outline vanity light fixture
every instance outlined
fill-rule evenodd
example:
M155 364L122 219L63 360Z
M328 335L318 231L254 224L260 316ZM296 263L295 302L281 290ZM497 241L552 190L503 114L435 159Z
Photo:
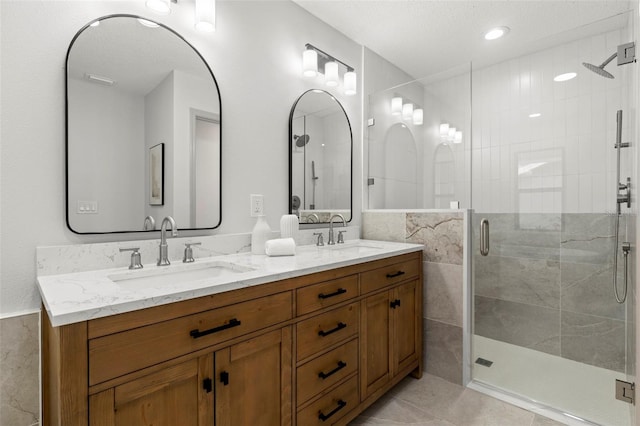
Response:
M418 108L413 111L413 124L416 125L422 125L423 123L423 110L422 108Z
M146 6L157 13L165 15L171 12L170 4L170 0L146 0Z
M453 142L454 144L458 144L462 143L462 132L460 131L456 131L454 137Z
M576 77L577 75L577 73L573 72L567 72L569 73L565 73L555 76L554 79L555 82L562 82L570 80Z
M401 115L402 113L403 101L402 97L393 97L391 101L391 111L392 115Z
M198 31L207 32L211 32L215 31L215 0L195 0L195 22L194 26ZM146 0L146 6L157 13L164 15L171 13L171 3L177 4L178 0Z
M448 141L453 142L455 138L456 128L454 127L450 127L448 133L447 137Z
M145 19L139 18L138 17L138 22L142 25L151 28L159 28L159 25L151 21Z
M340 68L345 68L344 81L343 86L345 95L351 96L357 94L357 77L354 68L312 45L307 43L303 52L303 75L306 77L313 77L324 72L325 84L330 87L337 87L340 83Z
M402 105L402 118L405 120L412 120L413 118L413 110L414 108L412 103L407 103Z
M446 138L448 135L449 131L449 127L450 127L449 123L441 123L439 129L440 137L442 138Z
M215 0L195 0L195 28L200 31L207 32L211 32L215 31Z
M338 85L339 81L338 67L338 63L334 61L325 63L325 84L329 87L335 87Z

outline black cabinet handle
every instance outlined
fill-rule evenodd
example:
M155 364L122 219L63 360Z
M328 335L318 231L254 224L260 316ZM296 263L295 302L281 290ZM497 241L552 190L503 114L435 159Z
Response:
M203 380L203 389L208 393L212 392L213 388L213 384L211 379L209 378Z
M229 373L226 371L222 371L220 374L220 382L225 386L227 386L229 383Z
M211 334L215 333L241 325L241 321L240 321L235 318L233 318L226 324L210 329L204 331L200 331L197 329L190 331L190 336L194 338L199 338Z
M386 274L386 277L389 279L404 275L405 273L405 272L401 270L394 273L390 273Z
M336 332L348 326L347 325L347 324L340 322L339 322L337 326L334 328L330 330L326 331L320 330L318 333L319 336L324 337Z
M401 301L399 299L393 300L395 301L390 302L390 307L393 309L400 306L401 305Z
M318 417L320 420L324 422L347 405L346 401L340 399L337 403L338 405L337 407L332 410L332 411L325 415L320 410Z
M321 372L318 375L318 377L324 380L325 379L331 376L347 366L346 362L340 361L339 360L337 367L327 373Z
M325 299L343 294L347 292L347 290L343 288L339 288L338 290L332 293L327 294L323 294L323 293L318 294L318 298L321 299Z

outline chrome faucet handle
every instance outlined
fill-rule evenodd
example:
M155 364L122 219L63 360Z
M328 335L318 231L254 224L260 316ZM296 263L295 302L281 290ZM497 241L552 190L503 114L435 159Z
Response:
M183 263L191 263L195 262L195 260L193 256L193 251L192 246L202 245L201 244L201 242L196 242L192 243L185 243L185 248L184 252Z
M317 239L316 246L324 246L323 234L320 232L318 233L313 233L313 235L318 237Z
M344 231L338 231L338 238L337 243L339 244L343 244L344 242L344 237L343 233L347 232L343 230Z
M131 270L144 268L141 262L141 256L139 251L139 247L134 247L132 248L120 248L119 251L121 252L132 251L131 258L131 260L129 268Z

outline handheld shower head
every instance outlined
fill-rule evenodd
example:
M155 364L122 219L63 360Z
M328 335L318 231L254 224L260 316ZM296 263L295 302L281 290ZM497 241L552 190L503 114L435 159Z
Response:
M309 141L310 138L309 135L305 134L301 135L294 135L294 139L297 147L302 147L306 145Z
M583 66L584 66L591 71L605 78L614 79L613 75L603 68L610 63L617 55L617 52L612 55L600 65L598 66L589 63L583 62Z

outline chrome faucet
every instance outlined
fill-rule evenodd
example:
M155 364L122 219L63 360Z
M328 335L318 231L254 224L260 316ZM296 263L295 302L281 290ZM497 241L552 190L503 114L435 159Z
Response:
M156 226L154 218L150 215L144 218L143 229L144 231L151 230L155 230L155 226Z
M163 266L171 264L168 258L168 245L166 239L167 224L171 225L171 235L175 238L178 234L178 232L175 221L171 216L167 216L162 220L160 235L161 233L161 240L159 248L159 258L156 266Z
M336 216L337 217L342 220L343 226L344 227L346 227L346 221L342 214L335 214L330 218L329 225L329 230L328 245L335 245L334 231L333 228L333 220Z

